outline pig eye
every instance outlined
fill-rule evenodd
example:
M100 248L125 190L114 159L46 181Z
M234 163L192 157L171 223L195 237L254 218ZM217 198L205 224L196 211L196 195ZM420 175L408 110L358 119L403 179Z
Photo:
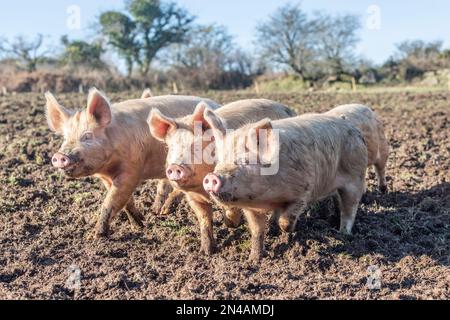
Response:
M84 134L83 135L81 139L81 141L89 141L93 139L93 133L91 132L87 132Z

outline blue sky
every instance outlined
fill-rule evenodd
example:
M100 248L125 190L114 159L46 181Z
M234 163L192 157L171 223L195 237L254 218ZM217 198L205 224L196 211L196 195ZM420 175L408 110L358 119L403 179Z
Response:
M395 44L405 39L444 40L445 46L450 48L450 1L446 0L409 1L405 0L388 1L384 0L347 0L343 1L321 0L302 0L302 6L306 11L311 13L317 10L323 10L332 14L339 14L350 13L359 15L364 27L360 34L361 42L355 52L377 63L385 61L395 50ZM68 34L71 38L96 37L91 27L100 12L112 9L121 9L124 5L124 0L42 0L38 1L24 0L14 0L3 3L0 12L0 36L12 37L18 33L30 37L37 33L42 33L48 37L48 43L57 44L61 35ZM253 41L255 27L259 22L263 21L281 5L293 1L275 0L176 0L177 3L187 8L190 12L198 17L197 22L202 23L216 23L225 25L236 38L236 42L245 48L251 49ZM79 5L81 16L81 30L72 30L67 27L68 14L66 9L72 5ZM371 17L367 11L369 7L375 5L380 11L380 29L367 28L367 22Z

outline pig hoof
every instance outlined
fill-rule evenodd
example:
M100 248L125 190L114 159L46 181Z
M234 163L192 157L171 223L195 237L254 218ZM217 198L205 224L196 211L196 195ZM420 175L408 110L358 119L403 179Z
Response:
M212 256L214 254L215 250L212 248L205 248L201 250L202 253L207 256Z
M164 205L159 212L161 213L158 213L162 216L166 216L170 215L171 211L170 213L170 206ZM156 212L158 212L157 210Z
M203 246L200 251L201 251L201 253L207 256L210 256L214 254L215 252L215 245L212 245L208 246Z
M249 258L249 262L254 263L260 263L263 258L263 254L262 252L259 252L255 253L251 253L250 257Z
M142 231L143 230L145 226L142 220L135 220L131 222L131 223L133 227L134 228L138 231Z
M346 228L342 228L338 231L343 235L349 237L351 237L352 236L352 232L346 229Z
M161 211L161 206L159 205L154 205L151 207L151 211L156 214L159 214Z
M128 219L133 228L139 231L141 231L144 227L145 226L143 221L145 220L142 214L138 213L133 213L135 214L130 214L128 215Z
M235 229L239 227L241 223L241 221L234 221L231 219L225 216L224 219L224 223L228 228Z
M386 194L388 193L388 189L387 186L381 186L380 185L379 190L382 194Z
M95 231L94 238L98 240L105 239L106 239L112 234L111 231L105 230L97 230L99 231Z
M293 233L295 230L295 224L291 223L280 223L279 226L281 230L285 233Z

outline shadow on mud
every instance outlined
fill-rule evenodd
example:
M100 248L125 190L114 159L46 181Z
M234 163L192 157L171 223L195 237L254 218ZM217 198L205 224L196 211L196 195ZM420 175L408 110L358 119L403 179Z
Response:
M397 262L408 256L418 257L427 256L444 266L450 266L450 183L444 183L427 190L415 192L393 192L386 194L371 192L366 194L357 216L352 236L344 236L337 231L339 224L339 218L336 214L333 203L331 199L323 201L300 218L295 233L289 236L283 236L289 240L274 244L274 257L278 258L295 246L300 246L302 255L306 255L311 243L316 241L321 244L320 254L324 257L325 262L339 254L346 254L356 259L368 255L378 255L387 262ZM277 242L276 238L280 235L272 232L267 239ZM326 268L327 262L318 268Z

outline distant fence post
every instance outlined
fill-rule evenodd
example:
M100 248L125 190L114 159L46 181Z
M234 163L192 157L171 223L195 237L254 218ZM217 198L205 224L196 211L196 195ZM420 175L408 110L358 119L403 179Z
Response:
M448 89L450 92L450 73L448 76Z
M256 94L259 94L260 92L259 84L258 81L255 81L254 87L255 89Z
M82 84L80 84L79 87L79 92L80 94L84 94L84 89Z
M353 92L356 92L357 90L356 84L356 80L355 77L352 77L351 81L352 83L352 88Z
M178 94L179 90L178 89L177 83L175 82L173 82L173 92L174 94Z
M4 85L2 88L2 95L6 96L8 93L7 89Z

